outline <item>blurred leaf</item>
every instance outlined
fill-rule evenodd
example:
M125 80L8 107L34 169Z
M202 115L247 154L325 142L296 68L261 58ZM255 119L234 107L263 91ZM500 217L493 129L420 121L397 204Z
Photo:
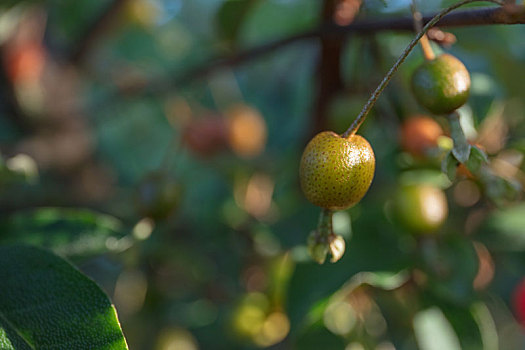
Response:
M440 307L447 319L449 321L458 337L462 350L467 350L484 349L483 338L479 326L470 309L462 306L458 307L450 304L440 303Z
M441 164L441 171L446 174L449 180L452 181L455 179L458 164L456 159L452 153L452 151L449 151L443 159L442 163Z
M413 323L414 329L419 347L422 350L440 350L444 349L451 350L461 350L461 347L458 338L450 324L445 317L442 311L436 307L435 307L419 312L414 318Z
M498 332L497 331L495 321L487 305L481 302L476 302L471 306L470 310L474 319L478 325L481 335L483 346L484 349L491 350L497 350L499 346Z
M342 338L332 333L324 327L322 320L313 325L297 339L296 343L294 348L304 350L315 350L322 349L341 350L345 349L345 345Z
M472 243L469 239L457 234L451 234L436 242L432 240L424 241L422 247L423 258L425 262L425 270L427 271L429 279L428 284L428 290L440 298L451 302L463 304L468 303L473 293L473 282L478 270L478 258Z
M469 158L471 147L466 138L461 125L458 113L454 112L449 115L449 119L451 136L454 142L454 146L452 150L452 153L457 160L462 163L465 163Z
M0 247L0 279L1 283L0 294L0 344L3 349L49 349L53 348L70 349L128 349L120 327L115 310L108 298L96 284L62 259L46 251L25 246Z
M235 43L237 39L239 31L242 26L244 18L251 8L255 5L258 0L227 0L222 5L217 12L216 17L216 21L220 35L231 44Z
M382 209L377 207L367 207L362 210L368 211L367 215L353 221L353 235L351 240L347 242L347 249L342 259L334 264L317 265L313 263L304 264L298 264L291 281L288 296L288 307L292 329L300 327L306 314L315 303L331 295L347 282L351 283L352 277L363 271L368 271L364 276L364 283L370 282L377 285L391 286L399 282L399 276L395 277L399 272L406 268L409 262L409 257L399 251L397 239L399 235L385 218Z
M521 251L525 249L525 232L523 228L525 227L525 204L522 204L494 211L488 216L478 230L477 238L483 242L490 250L513 251Z
M41 246L53 250L56 254L66 257L73 258L85 257L103 253L108 251L108 240L116 240L123 237L123 224L117 219L111 216L86 209L44 208L14 214L0 222L1 231L0 236L0 243L21 243Z
M467 162L466 163L467 168L474 173L476 173L480 171L482 165L488 163L489 161L487 156L485 152L476 146L472 146L471 148L471 152Z
M366 284L380 289L387 290L392 290L398 288L408 281L410 275L407 270L403 270L398 272L383 271L371 272L361 272L355 275L350 281L350 285L357 286L362 284Z
M398 180L400 185L405 186L417 185L426 184L434 186L443 189L450 188L451 182L446 172L438 170L432 169L419 169L415 170L409 170L405 171L400 175ZM454 158L452 158L452 168L451 170L455 172L455 166L456 162ZM446 163L445 166L449 166ZM445 157L444 161L447 159Z

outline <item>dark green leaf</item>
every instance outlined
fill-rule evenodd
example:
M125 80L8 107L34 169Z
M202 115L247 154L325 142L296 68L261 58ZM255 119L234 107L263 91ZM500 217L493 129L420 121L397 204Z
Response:
M362 282L385 287L392 287L400 283L403 273L397 274L408 266L407 255L400 252L397 239L400 235L386 219L383 212L375 210L371 207L365 207L369 215L353 222L353 235L351 240L346 242L347 249L342 259L334 264L317 265L313 263L297 265L291 280L288 297L288 307L292 328L301 326L305 316L313 305L320 300L331 295L345 284L354 282L353 278L362 278Z
M5 246L0 248L0 331L0 345L5 349L127 349L127 345L122 333L115 310L108 298L97 285L65 261L47 251L27 246Z
M465 303L472 297L473 291L473 282L478 270L478 258L471 241L460 235L456 234L451 234L438 241L430 240L422 242L422 252L425 263L424 268L428 274L429 279L428 284L429 291L434 294L442 300L447 300L456 303Z
M419 347L422 350L436 350L440 349L459 350L461 349L459 340L453 329L441 310L436 307L434 307L420 312L415 316L413 321L414 325L414 330Z
M216 21L220 35L227 41L231 43L235 43L240 29L242 25L244 16L246 15L257 0L228 0L222 4L216 15Z
M441 167L442 172L446 174L449 180L451 181L455 180L458 163L452 152L448 152L446 156L444 157L442 162Z
M482 150L475 146L471 146L471 152L468 160L466 163L467 168L472 172L475 173L479 172L480 169L482 165L488 163L488 158L486 154Z
M491 250L518 251L525 249L525 232L523 228L525 227L525 204L521 204L516 206L502 209L493 212L480 227L478 234L478 239L482 240Z
M449 115L449 119L451 134L451 138L453 139L454 145L452 152L455 157L459 162L464 163L469 159L470 152L471 150L471 146L468 142L465 136L462 128L460 122L459 116L457 112L453 112L453 113Z
M111 216L84 209L44 208L31 211L17 213L0 222L3 231L0 235L0 243L21 243L41 246L52 250L57 254L70 258L84 257L102 253L108 251L107 243L108 239L116 239L123 236L123 225L119 220Z
M458 336L462 350L468 350L483 349L483 341L481 332L478 324L469 308L455 306L446 304L441 304L442 310Z

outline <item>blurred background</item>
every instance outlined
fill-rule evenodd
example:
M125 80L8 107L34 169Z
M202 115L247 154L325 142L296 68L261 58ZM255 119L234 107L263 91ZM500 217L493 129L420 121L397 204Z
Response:
M227 349L525 349L525 206L521 201L524 183L525 119L525 27L496 25L434 29L429 35L436 52L449 52L463 61L471 73L472 85L469 103L460 109L461 124L470 143L477 146L468 169L455 163L440 167L452 144L447 118L427 117L410 92L410 74L423 60L420 50L414 50L377 103L360 133L368 139L376 154L376 174L368 194L356 207L334 214L334 231L346 238L345 256L335 264L316 265L308 256L306 236L316 227L320 210L305 199L299 187L298 170L302 150L312 135L324 129L343 133L361 109L369 95L414 35L409 24L405 30L383 30L319 36L328 23L344 26L356 21L387 21L411 16L409 0L112 0L42 1L3 0L0 4L0 244L25 243L47 247L72 262L101 285L114 302L130 349L172 350ZM418 1L422 13L435 13L454 1ZM443 218L431 223L424 213ZM267 45L284 38L293 38L277 45Z

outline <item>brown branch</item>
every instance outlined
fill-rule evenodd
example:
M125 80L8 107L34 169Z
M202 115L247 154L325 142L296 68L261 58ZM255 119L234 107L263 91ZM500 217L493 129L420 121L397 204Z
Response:
M320 44L321 45L317 76L317 84L318 88L314 108L313 116L312 135L325 128L326 120L326 111L334 95L342 88L341 67L341 55L343 47L343 37L338 36L336 37L322 37ZM325 0L323 5L322 18L322 22L333 24L333 19L337 4L336 0Z
M110 27L114 20L115 15L120 11L128 0L112 0L87 27L82 35L77 39L75 44L70 51L68 61L74 64L77 64L81 62L94 44L103 36L107 28Z
M146 84L144 89L139 89L128 92L130 96L139 94L150 93L156 94L165 92L175 86L184 85L189 82L203 78L216 71L226 67L236 66L246 62L254 60L295 43L314 38L327 36L355 34L366 34L384 31L414 31L412 17L408 16L400 18L358 21L346 26L340 26L332 24L322 26L318 28L282 39L255 47L231 56L217 59L191 69L185 73L167 78L163 77L155 79ZM488 25L507 24L525 24L525 5L507 5L503 7L480 8L460 11L446 15L436 25L440 27L454 27ZM426 24L436 13L423 17L423 23ZM99 107L104 105L106 101L98 102ZM108 96L108 102L115 96Z
M356 22L346 26L338 26L333 24L325 25L317 29L253 48L233 56L222 58L191 70L179 77L176 81L181 84L203 77L216 70L225 67L237 65L242 63L272 52L296 42L321 36L330 36L336 34L368 34L373 32L386 31L413 31L413 20L411 16L394 19L366 20ZM483 25L506 24L525 24L525 5L510 6L458 11L450 14L446 16L435 25L442 27L453 27ZM434 13L423 17L423 24L425 24L438 13Z

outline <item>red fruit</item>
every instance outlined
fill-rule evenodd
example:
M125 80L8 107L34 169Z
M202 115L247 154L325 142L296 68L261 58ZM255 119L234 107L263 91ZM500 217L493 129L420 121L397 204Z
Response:
M519 322L525 327L525 277L515 288L513 292L512 298L512 302L513 310Z
M195 154L204 157L211 156L224 149L227 143L227 126L225 121L222 117L208 117L190 121L183 132L183 139L188 148Z
M235 154L242 158L253 158L263 153L266 145L267 137L267 126L265 120L258 110L245 104L238 104L231 107L225 112L228 122L228 141L231 148Z
M440 125L433 119L429 117L421 115L422 116L417 116L407 119L403 124L401 128L401 140L400 140L403 150L417 157L422 157L427 155L430 149L437 147L438 143L438 138L443 135L443 131Z
M45 64L45 52L42 46L37 43L30 43L19 47L15 46L6 53L5 64L6 62L6 69L10 79L14 82L31 82L40 78Z

